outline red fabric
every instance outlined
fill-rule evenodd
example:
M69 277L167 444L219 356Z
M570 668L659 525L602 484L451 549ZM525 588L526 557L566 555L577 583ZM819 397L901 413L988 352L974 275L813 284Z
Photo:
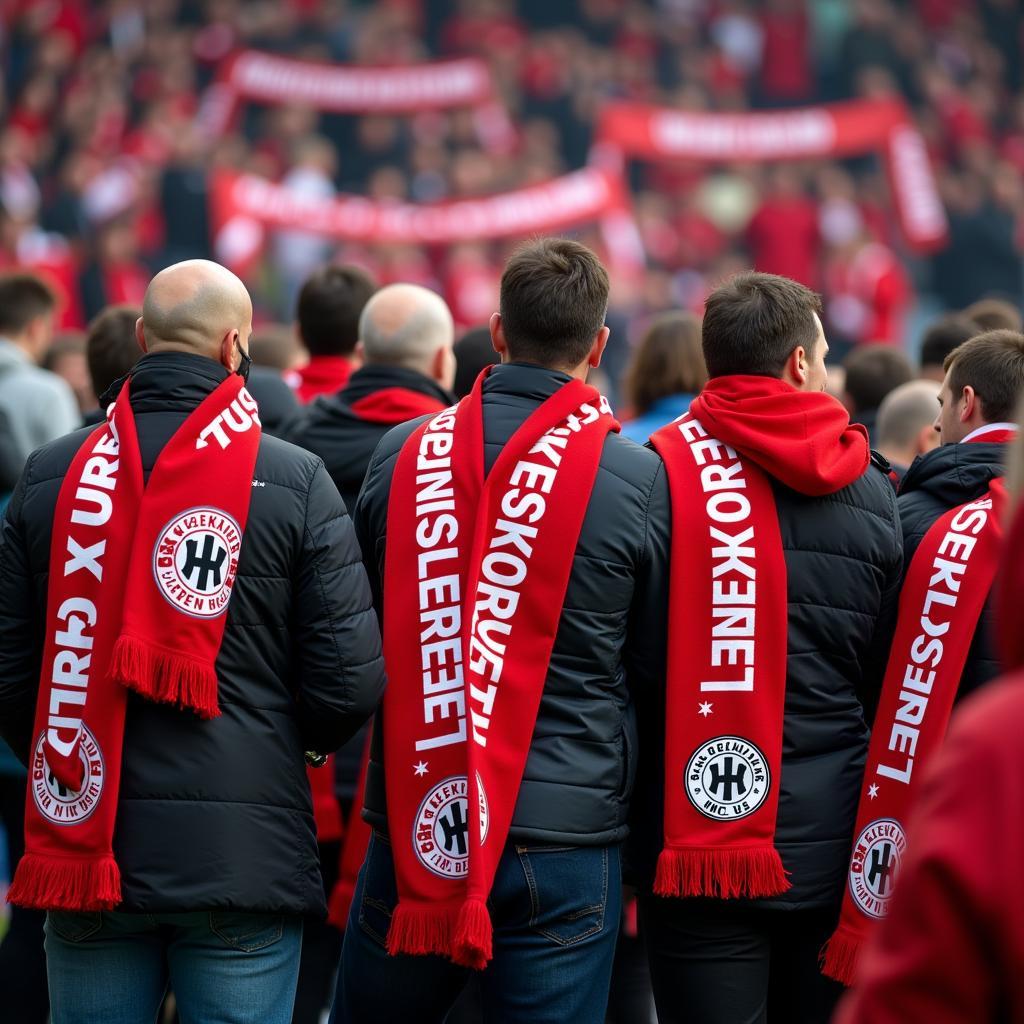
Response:
M1015 513L1009 524L1005 543L1008 556L1002 560L995 586L996 646L1003 665L1010 669L1016 669L1024 666L1024 631L1019 624L1020 611L1024 606L1024 558L1020 557L1024 549L1024 503L1018 499Z
M809 23L806 11L799 7L790 11L764 11L760 17L764 36L761 75L762 91L772 99L796 102L807 98L813 90L814 79L811 67L811 46L809 38Z
M1016 429L1011 430L1005 429L1006 430L990 431L960 443L986 443L990 444L995 443L1008 444L1015 440L1017 433Z
M868 446L863 428L852 427L840 404L824 394L801 392L777 379L729 375L711 380L686 415L652 435L652 442L665 461L671 495L673 527L666 727L664 847L658 861L654 890L661 896L767 897L790 888L774 841L780 778L787 649L787 575L770 476L806 494L829 494L849 484L868 468Z
M848 985L855 981L860 950L876 921L885 916L906 846L905 826L921 774L942 744L978 620L993 583L1002 546L1002 516L1006 500L1002 479L993 481L988 495L948 511L932 525L917 548L901 591L897 624L872 733L855 829L855 839L839 926L825 949L823 973Z
M350 408L362 419L376 424L399 424L423 415L440 412L446 407L438 398L416 391L400 387L393 387L379 390L351 404Z
M372 738L372 726L371 722L363 752L356 792L344 831L344 839L340 853L338 879L329 897L328 910L328 922L342 932L346 929L359 871L365 859L371 836L372 830L362 817L362 812L365 802L366 781Z
M299 379L296 395L303 404L309 403L320 394L334 394L345 386L354 370L354 366L349 358L342 356L319 356L312 356L305 366L295 371Z
M343 834L341 812L334 789L334 777L335 757L332 753L321 767L307 766L307 776L310 787L318 844L341 840Z
M818 215L816 204L807 198L798 197L766 199L750 221L747 231L755 268L760 271L785 276L811 287L815 286L817 279L817 261L819 248Z
M120 902L120 876L112 851L121 762L127 685L147 696L216 714L216 677L213 666L222 637L239 548L220 545L218 590L212 598L183 596L184 586L157 582L169 574L189 583L187 536L193 520L234 517L233 536L240 543L248 508L259 428L254 406L239 377L232 375L199 405L163 449L145 487L128 382L104 424L91 432L75 456L61 486L54 512L43 658L26 811L26 854L20 861L7 898L21 906L78 911L112 909ZM253 411L243 430L226 435L225 447L207 442L211 424L244 399ZM176 574L174 551L185 546L185 569ZM229 532L219 527L201 531L212 540ZM194 508L195 494L220 507ZM198 557L213 563L213 550L197 550ZM212 675L212 695L202 691Z
M972 1024L984 1021L1024 1022L1024 923L1020 910L1024 905L1024 833L1020 811L1024 806L1024 767L1021 756L1021 737L1024 733L1024 673L1019 671L987 686L957 710L947 739L922 784L910 826L908 851L889 916L882 922L864 952L857 984L836 1015L837 1024ZM1020 591L1011 622L1020 630Z
M404 445L396 463L389 503L384 588L384 652L389 681L383 704L388 816L399 896L387 939L390 953L442 954L465 966L483 969L491 955L491 926L486 902L505 843L530 743L577 541L607 432L618 427L597 390L573 379L540 405L511 437L484 480L482 386L488 367L464 402L420 426Z

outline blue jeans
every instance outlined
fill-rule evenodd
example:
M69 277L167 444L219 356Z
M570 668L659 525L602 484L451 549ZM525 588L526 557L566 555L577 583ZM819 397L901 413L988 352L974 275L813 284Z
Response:
M180 1024L290 1024L298 974L303 921L298 917L273 914L218 911L159 914L49 912L47 916L45 944L53 1024L153 1024L169 983L175 994Z
M508 844L500 861L489 901L494 928L493 959L479 979L485 1019L510 1024L603 1024L621 909L621 870L619 846L577 847ZM397 897L391 848L386 838L375 832L359 877L347 928L331 1024L431 1024L444 1021L471 973L438 956L388 956L384 942Z

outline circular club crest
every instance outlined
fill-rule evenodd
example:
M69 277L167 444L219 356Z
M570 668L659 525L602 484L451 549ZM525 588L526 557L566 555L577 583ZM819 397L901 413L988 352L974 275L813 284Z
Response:
M168 523L158 536L153 555L153 573L161 593L178 610L194 617L213 618L225 613L234 582L241 539L241 530L233 518L220 510L208 507L199 507L183 512Z
M849 874L850 893L858 907L867 915L874 918L882 918L887 915L891 896L906 848L906 837L901 825L894 819L885 818L875 820L865 827L858 837L854 848Z
M688 797L695 808L703 815L714 820L733 820L743 818L755 812L764 803L770 788L770 774L766 760L758 747L740 737L727 735L717 737L702 744L691 756L686 766L684 784Z
M431 789L421 803L415 819L413 831L413 845L419 860L431 872L445 878L463 878L467 875L469 846L468 785L467 776L450 776ZM486 796L478 775L481 835L481 843L486 837L489 817Z
M31 788L38 811L48 820L59 825L76 825L84 821L92 814L99 802L105 778L105 768L101 750L92 734L83 724L80 729L79 756L84 768L82 787L74 792L60 782L52 772L45 757L45 732L40 734L35 747L31 768Z

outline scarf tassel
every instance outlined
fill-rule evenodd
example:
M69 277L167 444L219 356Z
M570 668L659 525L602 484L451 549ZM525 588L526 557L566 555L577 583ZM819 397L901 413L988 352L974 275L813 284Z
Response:
M395 907L387 937L387 951L392 956L401 954L450 956L457 911L454 907L439 907L432 905L412 905L401 902Z
M859 958L862 946L862 940L840 927L833 935L822 950L821 965L822 974L849 987L856 981Z
M110 674L127 687L150 700L162 703L171 703L194 712L202 718L210 719L220 715L218 703L218 681L214 667L174 652L151 646L131 636L123 635L116 642L111 659Z
M658 896L673 897L707 896L717 898L760 898L780 895L791 887L777 850L772 845L735 850L721 847L680 849L669 847L663 848L657 863L654 891Z
M492 938L493 928L489 912L485 903L478 899L470 898L462 905L456 926L452 957L454 963L476 970L483 970L492 956Z
M61 910L78 912L112 910L121 902L121 882L119 869L112 855L107 855L97 859L75 859L27 852L19 861L13 881L7 893L8 902L24 907L42 910Z

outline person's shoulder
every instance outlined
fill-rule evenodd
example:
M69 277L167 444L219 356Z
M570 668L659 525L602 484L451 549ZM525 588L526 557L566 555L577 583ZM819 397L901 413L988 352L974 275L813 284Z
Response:
M82 427L46 443L36 449L32 452L26 465L27 478L26 486L32 486L51 478L63 478L77 453L91 434L96 431L98 423Z
M254 474L254 486L271 484L307 493L317 468L324 464L319 456L298 445L263 432L261 436Z
M418 428L437 414L429 413L397 425L388 430L378 443L373 459L374 464L396 457L406 442Z
M662 466L661 456L654 450L616 432L610 432L606 439L600 463L601 471L612 474L624 485L648 494Z

